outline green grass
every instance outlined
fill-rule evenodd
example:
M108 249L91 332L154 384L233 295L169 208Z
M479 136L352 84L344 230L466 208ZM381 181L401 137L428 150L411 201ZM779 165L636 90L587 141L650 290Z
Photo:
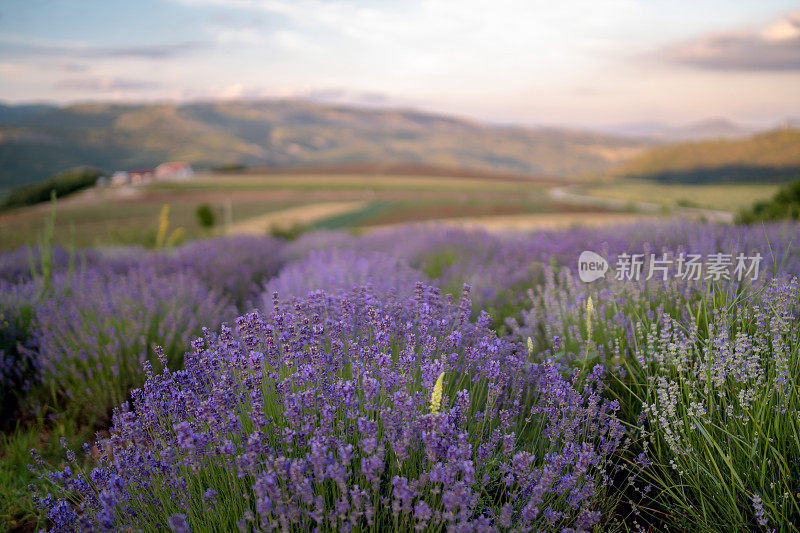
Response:
M0 532L9 531L35 531L47 524L41 510L35 508L32 501L29 485L33 485L47 492L50 483L38 480L37 475L28 470L28 465L34 463L29 450L36 449L45 461L54 467L58 467L64 460L64 451L60 443L60 437L66 438L68 446L72 449L79 449L84 442L89 442L93 433L89 428L82 428L67 423L46 425L40 421L28 426L19 426L9 433L0 433ZM88 464L88 458L79 454L77 458L80 465Z
M774 317L766 333L757 331L757 316L760 312L744 301L721 294L707 294L697 309L698 331L689 337L689 345L668 335L661 342L651 338L643 342L647 355L663 354L647 361L632 359L625 363L633 378L630 392L665 418L663 422L652 422L641 434L649 444L654 467L645 471L645 478L657 487L657 502L669 509L677 528L688 527L709 531L740 530L754 526L753 500L757 494L762 499L769 525L783 531L797 531L797 518L800 514L796 463L800 457L800 424L798 420L797 369L800 332L796 324L787 323L780 309L766 309ZM738 335L751 335L756 345L766 348L766 359L759 358L764 367L757 371L742 366L743 377L714 378L714 362L704 360L704 347L721 338L734 339ZM676 345L669 342L677 342L677 350L688 349L688 363L674 360ZM718 314L732 318L732 324L721 327L711 315ZM712 386L704 386L694 371L706 372ZM784 362L789 374L783 378L781 374Z
M217 215L216 227L204 228L199 225L195 211L202 201L184 195L164 196L163 201L148 199L137 201L111 201L83 206L72 206L68 203L60 203L55 232L55 242L63 246L69 244L72 238L71 227L74 227L75 244L80 247L115 244L146 244L154 238L158 223L159 214L165 202L170 204L170 228L182 228L186 239L208 237L223 229L225 204L223 199L211 204ZM42 210L20 210L9 217L0 218L0 249L12 249L32 243L43 227L43 220L46 213ZM297 204L296 200L280 201L265 201L237 199L231 202L233 223Z
M372 202L360 209L323 219L311 225L311 229L325 229L330 230L363 225L373 218L383 213L392 208L396 204L380 201L382 202Z
M769 198L779 189L779 185L754 183L750 184L664 184L639 180L617 180L608 184L585 187L584 193L593 196L616 199L629 202L642 202L655 203L670 207L694 207L727 211L736 211L758 200Z

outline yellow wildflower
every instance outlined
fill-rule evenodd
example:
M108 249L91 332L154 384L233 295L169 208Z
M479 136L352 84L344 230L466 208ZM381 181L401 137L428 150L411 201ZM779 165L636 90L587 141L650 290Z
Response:
M443 391L443 382L445 373L443 371L439 376L435 385L431 398L430 409L431 413L436 413L440 410L442 401Z
M587 316L586 315L587 333L587 339L591 341L592 333L592 316L594 312L594 305L591 296L587 300L586 308Z
M168 229L169 223L169 212L170 208L169 204L163 204L159 217L159 223L157 232L156 243L156 248L163 248L165 243L166 233Z

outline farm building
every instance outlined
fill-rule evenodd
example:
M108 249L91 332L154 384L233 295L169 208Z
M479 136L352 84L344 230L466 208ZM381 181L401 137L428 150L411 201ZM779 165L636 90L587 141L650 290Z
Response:
M149 168L142 169L137 169L129 171L130 179L130 183L134 185L145 183L149 181L153 178L154 174L153 170Z
M127 185L130 183L130 174L126 171L117 171L110 177L110 182L111 186L115 187L119 187Z
M155 170L155 179L174 179L189 178L193 176L194 172L191 166L188 162L167 162L158 166Z

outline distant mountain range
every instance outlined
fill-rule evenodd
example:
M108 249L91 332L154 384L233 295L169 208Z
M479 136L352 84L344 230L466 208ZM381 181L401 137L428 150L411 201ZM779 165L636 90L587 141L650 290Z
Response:
M658 180L664 182L702 183L715 182L782 182L800 178L800 129L790 129L788 121L783 128L739 139L713 140L680 143L652 148L617 167L612 173L617 175Z
M202 169L229 164L260 165L270 167L319 166L373 162L396 163L562 177L603 172L639 153L653 142L616 135L560 129L499 126L418 111L348 107L297 100L250 100L183 104L125 104L93 103L61 107L46 105L0 106L0 188L34 182L70 167L88 165L109 172L120 169L152 167L164 161L185 160Z
M676 126L654 121L648 121L625 124L609 128L609 132L623 136L648 138L653 140L670 142L715 139L728 139L744 137L754 133L758 130L736 124L729 120L721 118L704 120L683 126Z
M743 138L772 129L800 129L800 118L789 117L779 123L777 122L767 128L760 128L752 126L741 125L724 118L712 118L684 125L671 125L656 121L647 121L624 124L607 128L603 131L616 135L649 139L653 141L668 143L690 141L700 141Z

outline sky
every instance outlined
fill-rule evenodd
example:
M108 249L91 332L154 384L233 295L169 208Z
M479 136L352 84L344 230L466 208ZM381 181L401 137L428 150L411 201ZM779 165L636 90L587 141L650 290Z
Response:
M774 124L787 117L800 117L800 3L778 0L389 0L382 2L353 0L5 0L0 5L0 100L9 103L98 101L182 101L243 98L298 97L327 102L423 109L501 123L595 127L651 121L679 124L719 117L754 126Z

